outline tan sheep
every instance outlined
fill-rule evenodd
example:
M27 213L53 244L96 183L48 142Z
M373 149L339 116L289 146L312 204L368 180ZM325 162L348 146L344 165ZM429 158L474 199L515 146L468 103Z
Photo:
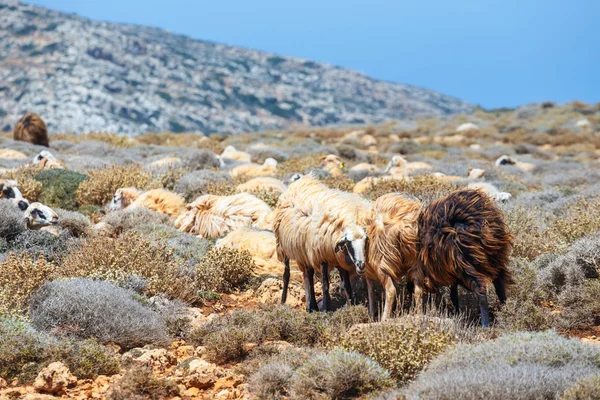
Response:
M175 226L181 231L207 238L216 238L223 237L233 230L244 227L253 227L261 229L272 229L272 210L265 202L248 193L242 193L230 196L202 195L193 202L187 205L184 210L175 221Z
M366 171L375 172L379 170L379 169L376 165L368 163L360 163L356 165L355 165L348 170L351 171Z
M182 159L178 157L167 157L160 159L151 163L150 164L150 168L156 169L166 167L171 167L178 166L182 164Z
M281 181L275 178L269 177L256 177L246 182L241 184L236 187L238 191L243 192L250 192L256 190L264 190L272 192L279 195L284 192L286 188L285 184Z
M40 116L34 113L27 113L16 123L13 134L14 140L23 141L42 146L49 147L47 128L45 123Z
M268 176L272 176L276 174L277 165L277 161L272 158L267 158L263 165L254 164L250 164L240 165L235 167L231 169L230 174L233 177L246 176L255 177Z
M227 146L224 150L220 156L220 157L225 158L231 159L242 162L246 163L250 163L251 161L251 156L249 153L236 150L234 146Z
M480 190L487 194L489 197L498 202L505 202L511 199L512 195L507 192L502 192L497 188L493 184L485 182L474 182L466 186L467 189Z
M325 156L321 157L320 162L320 168L321 168L329 172L334 177L342 176L343 172L344 164L340 157L333 154L330 154Z
M408 175L412 172L421 169L432 169L432 166L430 164L423 162L408 162L405 158L400 155L394 155L388 164L385 170L386 173L392 176L400 176L400 177Z
M24 218L27 229L38 230L43 228L57 225L59 221L59 217L51 208L44 205L38 202L34 202L25 210L24 214Z
M351 296L349 273L364 272L366 256L366 233L364 227L369 213L370 203L358 195L328 188L310 175L306 175L291 184L286 192L280 197L278 207L275 212L274 232L277 239L277 258L285 264L282 304L286 300L290 274L290 260L295 260L303 274L306 297L306 306L309 311L317 309L314 291L314 267L320 266L322 274L323 298L323 309L327 311L329 300L329 270L334 267L339 267L343 277L346 293Z
M7 159L15 159L20 160L27 159L27 157L24 153L12 149L8 149L4 148L6 149L0 149L0 158Z
M164 189L155 189L143 192L135 188L120 188L115 192L109 208L113 211L123 209L145 208L177 218L185 209L185 201L183 197L177 194Z
M40 170L57 169L67 169L66 164L58 159L50 152L46 150L42 150L33 160L33 165L37 165Z

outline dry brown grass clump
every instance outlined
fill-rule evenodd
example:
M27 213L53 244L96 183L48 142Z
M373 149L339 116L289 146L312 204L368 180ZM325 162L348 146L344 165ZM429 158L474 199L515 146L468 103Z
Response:
M129 232L117 238L100 237L87 240L78 248L65 258L60 269L60 275L67 277L87 277L112 281L122 283L134 277L141 277L148 283L143 292L151 296L162 293L169 297L192 303L197 300L197 293L192 275L186 271L182 265L174 259L172 250L161 244L158 245L136 234Z
M160 186L165 189L172 191L181 178L186 174L186 170L182 168L173 165L169 165L169 166L159 172L154 173L155 178L160 182Z
M180 390L176 383L167 378L154 376L151 369L138 367L127 371L121 379L109 389L106 399L111 400L142 400L146 399L155 400L159 400L173 398L180 394Z
M337 177L329 177L321 181L327 186L327 187L344 191L348 192L352 192L353 188L354 188L355 182L346 175L344 175Z
M568 205L564 210L557 218L554 222L551 229L556 235L560 237L568 244L582 237L596 232L600 230L600 197L596 197L592 199L581 198L573 204Z
M371 186L364 195L369 199L374 200L385 194L396 192L417 197L420 200L426 202L443 197L458 189L458 186L450 182L442 180L430 175L412 177L410 181L389 179L381 181Z
M42 183L33 178L34 176L40 172L37 166L24 166L12 171L7 172L4 176L4 178L9 179L16 180L19 188L24 198L25 198L32 202L37 201L43 189Z
M218 181L220 182L209 183L206 185L205 192L208 194L220 196L230 196L238 193L238 192L234 183L227 181Z
M101 206L111 201L116 190L123 187L134 187L143 190L158 188L160 184L154 180L151 173L144 170L141 165L133 164L129 165L110 165L103 168L88 171L89 179L81 183L76 193L77 198L79 205L96 205Z
M256 266L251 255L247 250L241 251L227 247L216 248L212 247L195 267L196 271L196 281L199 288L205 292L227 292L232 290L247 280L251 275Z
M255 190L248 192L251 194L255 196L266 203L272 208L275 208L277 204L280 194L268 189L255 189Z
M277 173L280 178L285 176L291 173L295 173L297 172L304 173L305 170L313 168L318 168L320 164L320 158L326 154L318 153L320 154L313 154L298 158L291 158L277 165Z
M30 294L41 286L45 281L50 280L57 270L57 266L46 261L42 255L35 261L29 253L25 252L17 256L11 253L6 261L0 264L0 315L11 315L24 314L27 310Z

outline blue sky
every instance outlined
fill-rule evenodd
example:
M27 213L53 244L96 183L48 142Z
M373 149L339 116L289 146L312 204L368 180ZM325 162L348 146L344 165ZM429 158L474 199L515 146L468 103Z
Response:
M378 79L411 84L436 90L488 108L513 106L547 100L562 102L577 100L595 103L600 101L600 0L325 0L210 0L31 0L27 2L95 19L155 26L192 37L325 62L357 70Z

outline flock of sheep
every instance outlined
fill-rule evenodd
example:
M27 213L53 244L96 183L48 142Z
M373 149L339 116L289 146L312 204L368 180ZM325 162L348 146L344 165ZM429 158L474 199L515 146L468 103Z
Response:
M178 194L162 189L143 191L136 188L121 188L117 190L109 206L110 210L145 208L169 215L179 230L206 238L221 239L216 243L250 250L257 257L273 257L283 264L283 285L282 302L285 303L290 280L290 262L294 261L303 276L307 311L318 310L314 285L314 269L319 268L322 280L322 311L330 309L329 274L334 267L339 271L348 303L354 303L352 284L360 276L366 277L369 312L374 319L376 312L376 300L372 282L379 281L385 290L385 301L381 318L390 318L396 297L396 284L406 278L409 291L414 294L417 309L421 309L423 292L433 291L443 286L450 286L452 303L458 312L458 284L478 295L483 327L490 325L486 289L492 283L501 303L506 301L505 287L514 282L507 267L511 238L495 201L506 201L511 194L500 192L490 185L480 181L485 171L477 169L468 171L473 183L442 198L423 205L416 199L396 193L385 194L372 202L360 196L367 188L385 179L408 179L410 170L429 168L425 163L409 163L401 156L394 155L380 177L370 177L357 183L352 193L329 188L312 175L295 174L285 182L273 178L278 162L270 158L261 165L250 163L250 155L230 146L218 157L223 166L228 158L246 163L231 168L229 172L232 177L244 176L253 178L238 186L241 193L229 196L202 195L189 204ZM11 199L24 213L24 220L29 229L46 229L58 223L58 217L51 209L39 203L30 204L21 194L15 181L0 181L0 197ZM15 139L48 145L42 119L34 114L28 114L20 120L15 129ZM32 160L40 169L67 168L46 149ZM327 155L321 161L321 167L335 177L341 175L344 165L339 156ZM273 211L264 201L247 192L256 189L266 189L280 195L277 205ZM377 166L364 163L352 168L371 170ZM177 162L173 157L156 162L165 165ZM438 174L439 179L451 180L464 178ZM499 163L510 163L515 161L504 157ZM104 223L100 221L95 227L101 232Z

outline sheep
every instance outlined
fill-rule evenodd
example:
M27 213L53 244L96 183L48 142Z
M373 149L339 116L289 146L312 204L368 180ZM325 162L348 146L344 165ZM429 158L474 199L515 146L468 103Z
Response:
M180 166L182 163L182 159L178 157L165 157L150 163L149 167L152 169L157 169L161 168L166 167Z
M377 139L373 136L369 134L364 134L360 139L361 143L363 146L372 148L376 146L377 144Z
M33 165L37 165L40 170L55 169L66 169L66 164L56 158L53 154L46 150L42 150L33 160Z
M19 160L27 159L27 155L19 151L11 149L5 149L7 148L3 149L0 149L0 158L6 159L10 159Z
M514 283L511 271L507 268L512 239L503 220L502 214L490 197L480 190L462 189L454 192L422 208L417 221L419 235L418 246L418 262L408 271L408 279L414 283L414 291L418 302L423 289L430 291L443 286L451 286L451 298L456 311L459 311L458 290L459 284L476 294L479 298L482 326L489 327L489 315L486 288L489 283L493 283L500 301L503 305L506 300L506 287Z
M38 114L32 113L26 113L16 124L14 129L13 136L14 140L23 141L42 146L49 147L49 143L46 124Z
M484 179L484 175L486 171L484 169L474 168L469 168L468 171L468 178L471 179Z
M353 188L353 193L362 194L368 191L372 186L376 185L381 182L387 180L403 180L410 181L410 177L403 175L397 175L393 176L387 175L383 175L385 176L380 176L376 177L372 176L364 178L355 184Z
M251 156L249 153L236 150L234 146L227 146L224 150L220 156L220 157L225 158L231 159L242 162L246 163L250 163L251 161Z
M27 229L34 230L39 230L43 228L57 225L59 221L59 217L51 208L44 205L38 202L33 202L35 203L31 203L24 213L24 219Z
M456 129L457 134L458 133L472 131L478 131L480 128L476 124L469 122L459 125Z
M421 169L430 169L432 168L430 164L423 162L408 162L405 158L400 155L394 155L386 167L384 172L392 176L397 176L402 177L407 175L414 171Z
M217 238L222 237L235 229L243 227L253 227L261 229L272 229L272 210L265 202L248 193L242 193L230 196L202 195L193 202L187 205L184 210L175 221L175 226L181 231L207 238Z
M349 171L364 171L375 172L379 170L379 169L376 165L368 163L360 163L350 168Z
M482 182L474 182L466 186L467 189L480 190L484 192L494 200L500 202L506 202L512 198L511 194L507 192L500 192L499 189L490 183Z
M281 181L275 178L267 177L258 177L250 180L237 186L236 189L241 192L248 192L256 190L265 190L270 191L279 195L286 190L286 185Z
M232 177L245 176L259 177L260 176L271 176L275 175L277 166L277 161L272 158L267 158L263 165L253 164L246 164L237 166L231 169L230 174Z
M382 285L385 291L385 300L382 321L389 318L396 299L396 289L393 282L401 280L417 262L418 227L417 222L421 208L420 201L395 193L390 193L380 197L374 202L366 234L369 239L367 265L365 274L367 281L369 297L369 313L373 319L375 315L375 299L371 281L378 280Z
M143 192L135 188L119 188L115 193L109 207L112 211L129 208L130 209L143 207L176 218L185 210L185 201L183 197L177 194L164 189L155 189Z
M520 169L524 171L530 172L531 171L535 168L535 164L529 163L520 162L512 157L511 157L507 155L502 155L504 156L499 157L495 162L496 167L499 167L503 165L513 165Z
M23 198L22 194L18 188L17 182L13 180L6 180L0 179L0 198L8 199L12 201L21 211L25 211L29 206L29 201Z
M307 311L317 310L314 288L314 266L320 265L322 273L323 299L323 310L327 311L329 304L329 268L335 266L341 273L346 292L351 298L351 292L349 276L350 272L364 272L366 253L366 232L364 228L370 204L367 200L357 195L328 188L319 182L311 175L305 175L290 185L280 198L275 214L273 228L277 241L277 256L284 264L282 303L285 303L290 276L290 259L295 260L303 274L306 298Z
M241 251L245 250L249 251L258 269L255 273L258 275L263 275L267 274L278 275L283 273L283 264L277 259L276 244L276 239L273 232L266 230L259 230L247 227L243 227L232 231L222 238L216 241L215 247L230 247ZM295 273L294 280L302 282Z
M327 171L334 177L340 177L343 173L344 164L340 157L334 154L330 154L325 156L321 157L320 162L320 168L321 168Z

